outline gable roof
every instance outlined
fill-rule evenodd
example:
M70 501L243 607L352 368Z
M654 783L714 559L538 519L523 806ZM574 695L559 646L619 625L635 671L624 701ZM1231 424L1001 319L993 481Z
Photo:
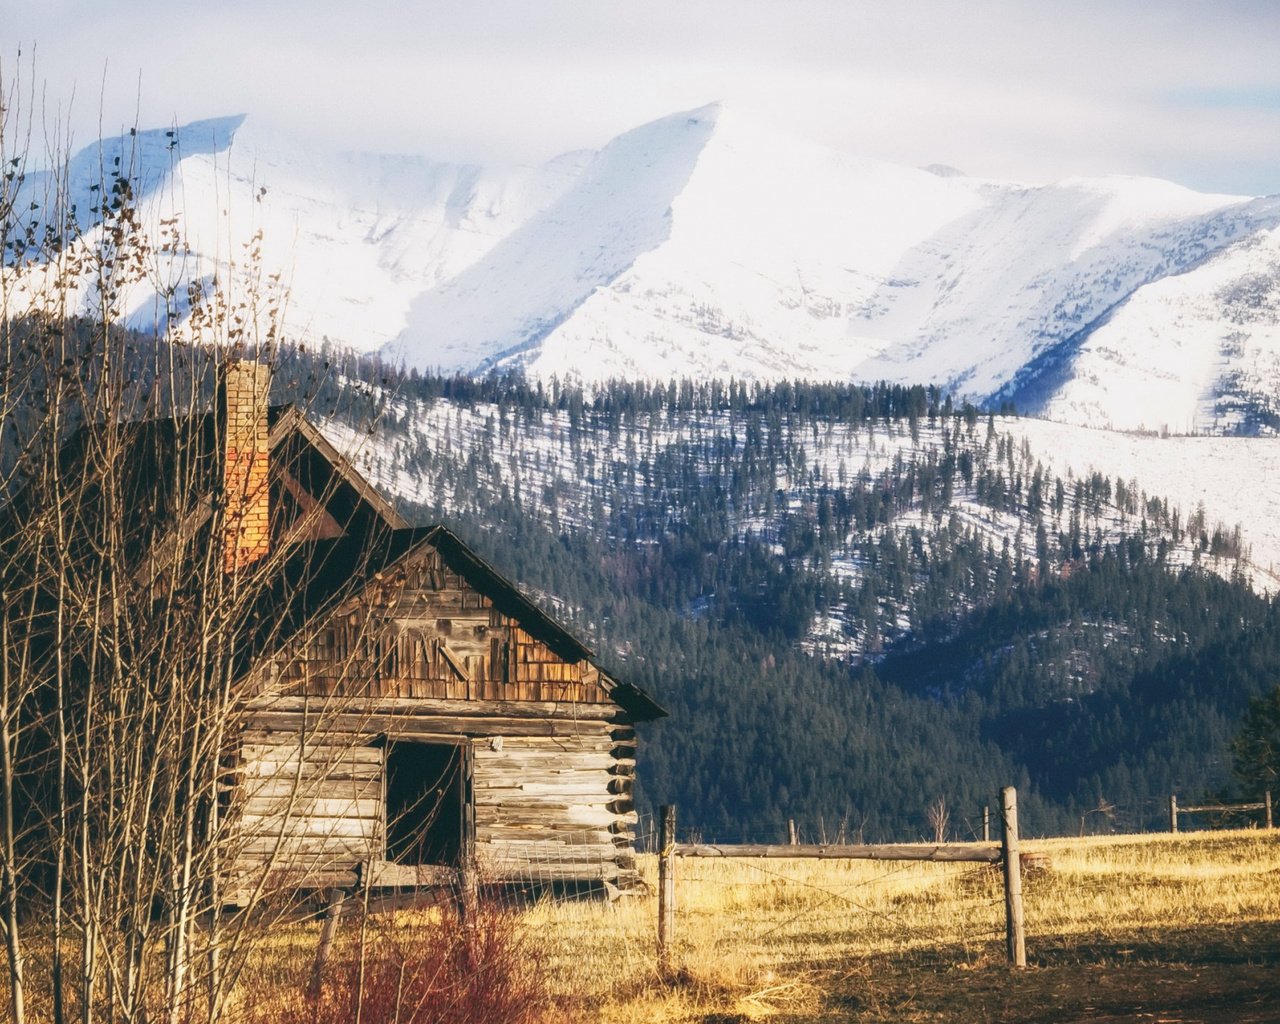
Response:
M595 663L593 652L522 594L514 584L476 554L446 526L438 525L394 529L384 526L365 536L322 540L296 545L260 598L257 641L247 647L240 673L247 673L260 658L283 645L380 577L428 546L439 552L446 564L478 592L487 597L500 612L518 621L521 628L568 662L587 661L598 670L609 697L640 722L666 717L668 713L639 687L617 681Z
M281 577L302 594L302 600L279 598L287 606L286 621L292 623L291 636L314 616L333 607L425 545L431 545L468 584L491 601L500 612L518 621L522 629L567 662L587 661L596 668L610 697L639 722L668 716L666 711L638 686L617 681L596 663L594 653L558 622L526 597L517 586L473 551L456 534L441 524L413 528L295 406L273 407L269 438L273 451L293 434L330 468L339 493L348 492L375 512L378 525L354 543L320 543L301 550L287 562Z
M411 526L396 510L355 468L307 418L295 405L274 406L269 409L269 445L273 451L291 439L291 434L326 464L333 475L333 481L339 489L351 492L351 496L364 503L389 526L397 529Z
M267 432L271 466L324 504L323 512L335 529L306 536L279 531L285 545L251 608L245 645L239 651L237 676L243 677L263 658L425 545L433 546L451 569L504 614L566 662L591 662L611 699L639 721L665 717L667 713L640 688L613 679L595 663L593 652L443 525L411 526L296 406L279 404L268 409ZM179 539L189 540L210 529L220 484L221 458L216 414L209 412L189 418L159 417L119 424L124 456L123 486L137 498L138 515L129 522L127 554L137 580L147 585L172 569ZM82 427L73 432L58 454L67 471L91 482L94 431ZM21 491L0 508L0 558L22 519L24 495ZM191 470L180 479L167 471L164 455L181 445L187 447ZM273 499L288 497L273 480Z
M600 672L602 681L611 698L638 721L648 721L668 716L667 712L643 690L633 684L618 682L596 663L594 653L582 644L559 623L536 606L509 580L478 556L451 531L441 524L432 528L427 541L439 551L450 566L472 586L491 600L499 611L519 621L522 629L544 643L555 653L567 661L587 660Z

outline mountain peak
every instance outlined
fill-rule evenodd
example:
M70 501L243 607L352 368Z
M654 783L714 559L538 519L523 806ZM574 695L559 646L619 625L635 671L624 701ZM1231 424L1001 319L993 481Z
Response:
M790 377L939 384L973 400L1013 397L1020 407L1138 428L1211 429L1242 422L1234 411L1224 421L1219 397L1232 387L1280 421L1272 365L1279 365L1280 201L1206 195L1166 182L1128 177L1077 178L1037 187L969 178L946 166L909 167L858 157L791 134L786 126L717 100L639 125L595 151L568 154L535 167L491 168L312 146L251 117L233 115L106 140L76 156L71 183L79 209L91 216L100 195L91 188L104 165L135 174L157 217L180 216L185 236L210 269L226 267L230 209L238 226L263 229L263 260L290 278L294 333L366 349L393 348L409 365L468 373L513 363L536 375L594 380L615 377L725 376L765 380ZM1129 389L1166 387L1158 409L1123 399L1109 354L1125 352Z
M725 112L727 106L724 100L714 100L699 107L670 116L677 118L682 117L691 122L716 124Z
M233 115L203 119L163 131L157 130L139 134L151 137L163 136L165 142L174 141L184 157L225 151L232 143L237 133L246 122L249 115L242 113Z

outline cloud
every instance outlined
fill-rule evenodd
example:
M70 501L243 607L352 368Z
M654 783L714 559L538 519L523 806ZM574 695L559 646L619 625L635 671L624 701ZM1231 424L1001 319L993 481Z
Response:
M612 0L439 0L426 4L302 2L134 3L112 5L61 2L17 5L6 13L6 38L37 43L38 65L55 107L76 91L70 120L80 140L96 136L100 108L104 127L182 121L240 110L351 147L427 151L453 158L537 160L567 149L594 146L646 119L721 97L868 155L913 162L947 161L983 174L1039 179L1104 170L1185 177L1198 188L1279 192L1280 5L1254 0L1144 2L1073 0L1047 5L1001 0L787 0L649 0L644 5Z

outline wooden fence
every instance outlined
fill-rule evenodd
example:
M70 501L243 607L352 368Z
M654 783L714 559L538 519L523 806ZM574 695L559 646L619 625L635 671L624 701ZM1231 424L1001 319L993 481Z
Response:
M1265 828L1273 829L1272 793L1268 790L1264 794L1264 801L1251 803L1179 806L1176 794L1169 797L1169 812L1170 832L1175 833L1179 832L1178 815L1206 813L1243 813L1257 811L1263 811Z
M1026 966L1025 936L1018 831L1016 789L1007 786L1002 792L1002 839L999 845L972 843L845 845L802 845L794 842L794 829L789 829L793 841L786 845L677 843L676 838L676 809L668 804L660 809L660 830L658 936L658 964L660 974L665 977L671 974L676 922L676 891L674 861L676 857L705 858L852 859L895 861L975 862L1002 865L1006 914L1006 946L1009 963L1018 969Z

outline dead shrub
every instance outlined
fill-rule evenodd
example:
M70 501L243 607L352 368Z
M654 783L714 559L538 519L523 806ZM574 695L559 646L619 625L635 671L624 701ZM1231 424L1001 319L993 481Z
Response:
M292 999L283 1007L278 1001L251 1014L254 1024L415 1024L534 1024L548 1005L544 964L535 944L521 930L515 916L495 908L484 908L465 929L455 913L448 913L439 924L424 928L370 930L362 958L357 951L333 964L318 996L306 996L307 979L301 972L294 982Z

